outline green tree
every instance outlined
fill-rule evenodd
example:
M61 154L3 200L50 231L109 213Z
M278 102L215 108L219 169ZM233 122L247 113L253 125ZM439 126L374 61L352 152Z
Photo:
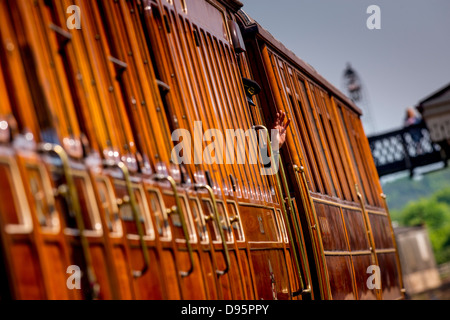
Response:
M428 173L425 175L412 179L405 177L390 181L382 182L383 190L386 195L388 195L387 199L390 210L401 210L408 204L422 198L431 198L434 194L450 187L450 168L446 168L438 171Z
M445 188L445 189L438 191L434 196L437 202L446 203L444 204L450 205L450 188Z
M409 203L402 211L394 211L395 219L405 226L415 226L424 225L428 228L430 239L435 255L437 263L441 263L450 261L450 187L439 191L429 198L417 200L417 201Z
M447 222L450 222L450 213L448 205L444 203L438 202L434 198L428 199L423 199L413 202L406 206L402 213L401 217L401 221L404 225L411 226L417 226L425 224L429 229L437 229Z

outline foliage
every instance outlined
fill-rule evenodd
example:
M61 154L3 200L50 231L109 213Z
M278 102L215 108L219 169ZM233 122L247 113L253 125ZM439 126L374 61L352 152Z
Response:
M401 210L393 210L391 214L393 220L405 226L412 226L425 225L429 231L430 239L435 254L436 260L438 264L450 261L450 186L437 192L427 198L422 198L412 202L407 205Z
M445 169L423 175L420 179L411 179L408 177L401 178L390 182L385 182L382 184L384 193L387 195L387 199L388 205L391 211L401 210L409 203L417 200L421 198L427 198L431 196L435 193L447 188L450 187L450 168ZM449 204L449 199L447 198L447 203Z
M450 205L450 188L447 188L437 192L435 195L436 201Z

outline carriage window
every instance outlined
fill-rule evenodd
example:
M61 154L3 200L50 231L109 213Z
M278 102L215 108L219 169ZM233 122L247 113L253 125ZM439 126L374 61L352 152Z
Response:
M18 169L15 164L8 159L0 159L0 220L5 227L5 231L9 233L29 233L32 228L32 221L26 199L21 199L19 198L25 196L22 183Z
M211 235L213 241L221 241L221 239L220 234L215 221L213 207L210 199L202 199L202 204L204 216L207 220L207 222L210 226Z
M315 158L313 153L311 149L306 147L304 148L305 152L305 156L307 157L304 158L305 164L309 169L308 171L311 176L311 179L307 179L308 186L310 190L314 191L318 191L319 187L318 189L319 184L318 182L317 173L315 169L313 169L312 164L315 163ZM301 119L306 129L305 115L303 106L300 100L298 100L299 107ZM305 135L304 139L301 139L301 143L305 144L303 145L308 145L308 142L311 146L310 134L305 129Z
M139 235L137 226L134 218L132 205L130 199L127 189L123 181L115 181L116 196L118 201L119 206L120 216L122 220L127 234L135 236ZM144 234L152 239L154 238L154 230L147 211L147 206L143 192L140 186L134 184L132 187L137 206L136 208L139 218Z
M343 193L344 198L347 200L357 200L353 198L353 194L351 191L351 186L352 184L348 167L349 164L343 153L338 150L336 156L336 161L341 165L343 170L342 173L341 186ZM337 132L338 128L336 124L339 120L334 117L329 117L328 122L330 128L330 138L332 142L336 147L342 144L341 138ZM327 110L331 110L332 104L328 97L325 97L324 105L329 109Z
M114 194L112 190L112 186L107 179L98 177L96 180L100 200L103 210L107 224L108 229L112 234L116 234L120 236L122 233L122 227L119 215L119 211L115 203L115 199Z
M152 238L154 238L154 232L152 224L148 214L147 208L148 208L143 190L139 187L139 188L135 187L133 189L136 201L137 202L139 215L143 217L144 224L145 230L144 232Z
M173 193L169 192L165 192L164 195L164 200L166 208L166 210L170 211L170 213L169 218L171 222L173 227L172 229L173 235L175 239L184 239L183 226L179 212L181 211L183 215L185 211L183 206L183 204L181 208L176 208L175 199ZM176 209L175 211L172 209Z
M188 208L187 202L187 198L185 196L181 196L180 199L182 210L181 210L184 215L187 226L190 241L195 242L197 242L197 239L195 231L194 232L192 217Z
M51 189L50 181L45 180L44 175L39 167L36 165L27 164L26 168L29 179L29 186L34 199L34 204L36 211L37 219L42 229L49 231L58 231L60 225L58 216L56 211L53 197L46 194L46 193L53 189Z
M76 187L81 208L81 213L83 216L84 225L86 230L101 231L102 227L98 211L95 200L93 197L94 195L93 187L90 183L90 181L84 173L80 173L80 175L74 175L74 182Z
M221 201L217 201L217 205L218 209L219 217L220 224L225 234L227 242L228 241L233 241L233 236L231 232L231 228L229 222L224 203Z
M327 144L331 162L330 166L333 170L334 175L335 189L343 199L350 199L346 176L347 173L342 161L342 153L339 152L337 148L338 146L334 130L336 130L336 126L333 126L334 118L330 116L330 108L331 102L328 93L317 87L316 86L317 101L322 111L321 120L325 138Z
M370 178L371 167L367 160L372 158L370 157L365 157L364 146L365 143L367 143L367 139L364 143L365 138L364 131L362 124L359 118L355 115L352 116L355 129L355 138L358 152L358 156L360 160L361 164L361 169L364 179L366 191L368 194L368 203L372 205L381 206L380 200L376 185L376 180Z
M351 159L356 170L355 170L357 174L358 182L360 188L363 188L363 184L361 175L361 171L358 169L356 156L354 148L355 147L353 143L352 142L349 130L343 108L339 106L338 108L340 119L347 142L351 157ZM366 195L363 191L362 194L365 200L366 203L367 201Z
M307 109L309 116L311 120L313 131L313 135L315 135L317 140L317 146L320 153L321 158L323 159L322 163L325 170L320 170L322 174L326 174L323 177L323 181L328 181L332 189L327 192L330 194L337 195L333 185L333 181L332 181L330 168L326 159L324 147L321 141L319 131L319 124L314 116L313 105L316 109L315 97L313 92L311 92L311 98L307 104ZM313 90L313 88L310 89Z
M329 151L330 155L330 161L326 161L327 165L327 171L330 176L330 183L332 190L334 196L338 195L336 191L339 187L339 183L338 181L336 187L333 180L331 176L332 171L330 171L330 167L334 173L338 173L338 169L336 166L335 160L332 155L331 152L329 137L328 136L324 121L324 118L322 114L319 114L319 122L322 128L322 131L324 136L324 140L325 148Z
M183 214L190 240L194 240L195 236L192 234L194 233L192 225L192 221L189 217L189 214L186 206L184 197L180 196L180 204L181 208L177 208L175 198L173 192L164 192L164 198L166 209L171 212L169 218L173 227L174 227L172 231L175 239L185 240L185 233L184 233L182 220L180 214Z
M206 225L204 221L198 201L194 198L190 198L190 204L195 225L201 242L208 242L208 234L206 229Z
M310 128L306 110L310 108L310 104L305 84L303 79L298 78L298 83L300 86L301 93L304 98L304 100L306 107L300 105L300 109L302 118L305 125L307 138L311 147L312 148L306 148L308 154L311 159L310 161L311 165L317 165L318 154L317 153L317 149L312 147L314 144L314 140L312 131L308 129ZM321 187L323 183L321 179L320 170L314 166L314 170L311 170L313 179L315 184L316 188L310 190L320 191Z
M151 214L153 214L156 223L156 227L160 240L171 240L171 231L169 226L167 214L163 211L160 198L157 192L152 190L148 190L148 193L150 202L150 206Z
M227 202L229 210L230 210L230 219L232 219L236 217L238 217L238 221L237 219L232 225L232 227L235 231L235 233L237 241L245 241L241 219L239 216L237 206L235 202Z
M93 188L86 173L82 171L72 170L75 191L78 198L85 231L89 232L102 233L102 227L96 202L94 195ZM50 170L54 188L58 191L58 196L54 199L59 211L63 212L66 231L72 233L78 229L76 214L72 205L71 204L71 193L70 189L67 185L64 172L59 165L59 159L50 157L46 160L50 162Z

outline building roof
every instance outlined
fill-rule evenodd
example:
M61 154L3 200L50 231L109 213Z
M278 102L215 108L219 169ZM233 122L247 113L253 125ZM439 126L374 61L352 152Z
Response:
M423 112L424 108L426 108L428 105L437 103L442 102L446 100L450 101L449 94L450 96L450 83L448 83L448 84L439 89L428 96L424 98L418 103L417 108L420 112Z
M421 231L426 230L426 227L424 226L415 226L409 227L404 226L400 227L396 227L394 228L394 232L396 235L401 234L403 234L416 231Z

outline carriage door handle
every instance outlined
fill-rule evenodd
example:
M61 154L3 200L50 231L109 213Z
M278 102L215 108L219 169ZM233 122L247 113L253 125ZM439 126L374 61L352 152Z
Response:
M175 180L170 176L158 175L154 175L151 179L158 181L163 181L165 180L169 182L173 191L176 205L168 211L171 215L176 213L179 215L182 226L182 228L186 243L190 262L190 268L186 271L180 271L180 275L183 277L187 277L193 272L194 268L194 260L192 247L190 241L190 237L186 221L181 208L181 202L179 197Z
M118 167L122 172L124 178L133 216L137 228L139 239L140 245L143 256L144 262L144 267L140 270L132 270L132 274L135 279L141 277L149 270L150 262L147 246L146 242L144 238L144 231L141 224L140 216L136 199L132 186L129 171L127 167L122 161L115 163L104 163L108 166Z
M201 184L197 184L196 186L195 184L195 189L206 189L212 201L213 211L210 216L216 224L219 230L219 232L222 242L224 250L224 254L226 266L224 270L216 270L216 273L220 276L224 275L229 272L230 266L230 258L228 248L225 237L223 229L219 219L219 216L217 204L214 193L211 187L207 185Z
M61 146L49 143L38 144L38 151L42 153L55 153L60 158L67 186L68 202L69 209L75 214L76 223L79 231L82 249L86 264L88 280L90 285L91 295L94 300L98 298L100 290L100 286L97 280L93 266L89 248L89 244L84 233L85 229L85 226L82 214L79 200L74 180L72 176L69 162L69 158L66 152Z

